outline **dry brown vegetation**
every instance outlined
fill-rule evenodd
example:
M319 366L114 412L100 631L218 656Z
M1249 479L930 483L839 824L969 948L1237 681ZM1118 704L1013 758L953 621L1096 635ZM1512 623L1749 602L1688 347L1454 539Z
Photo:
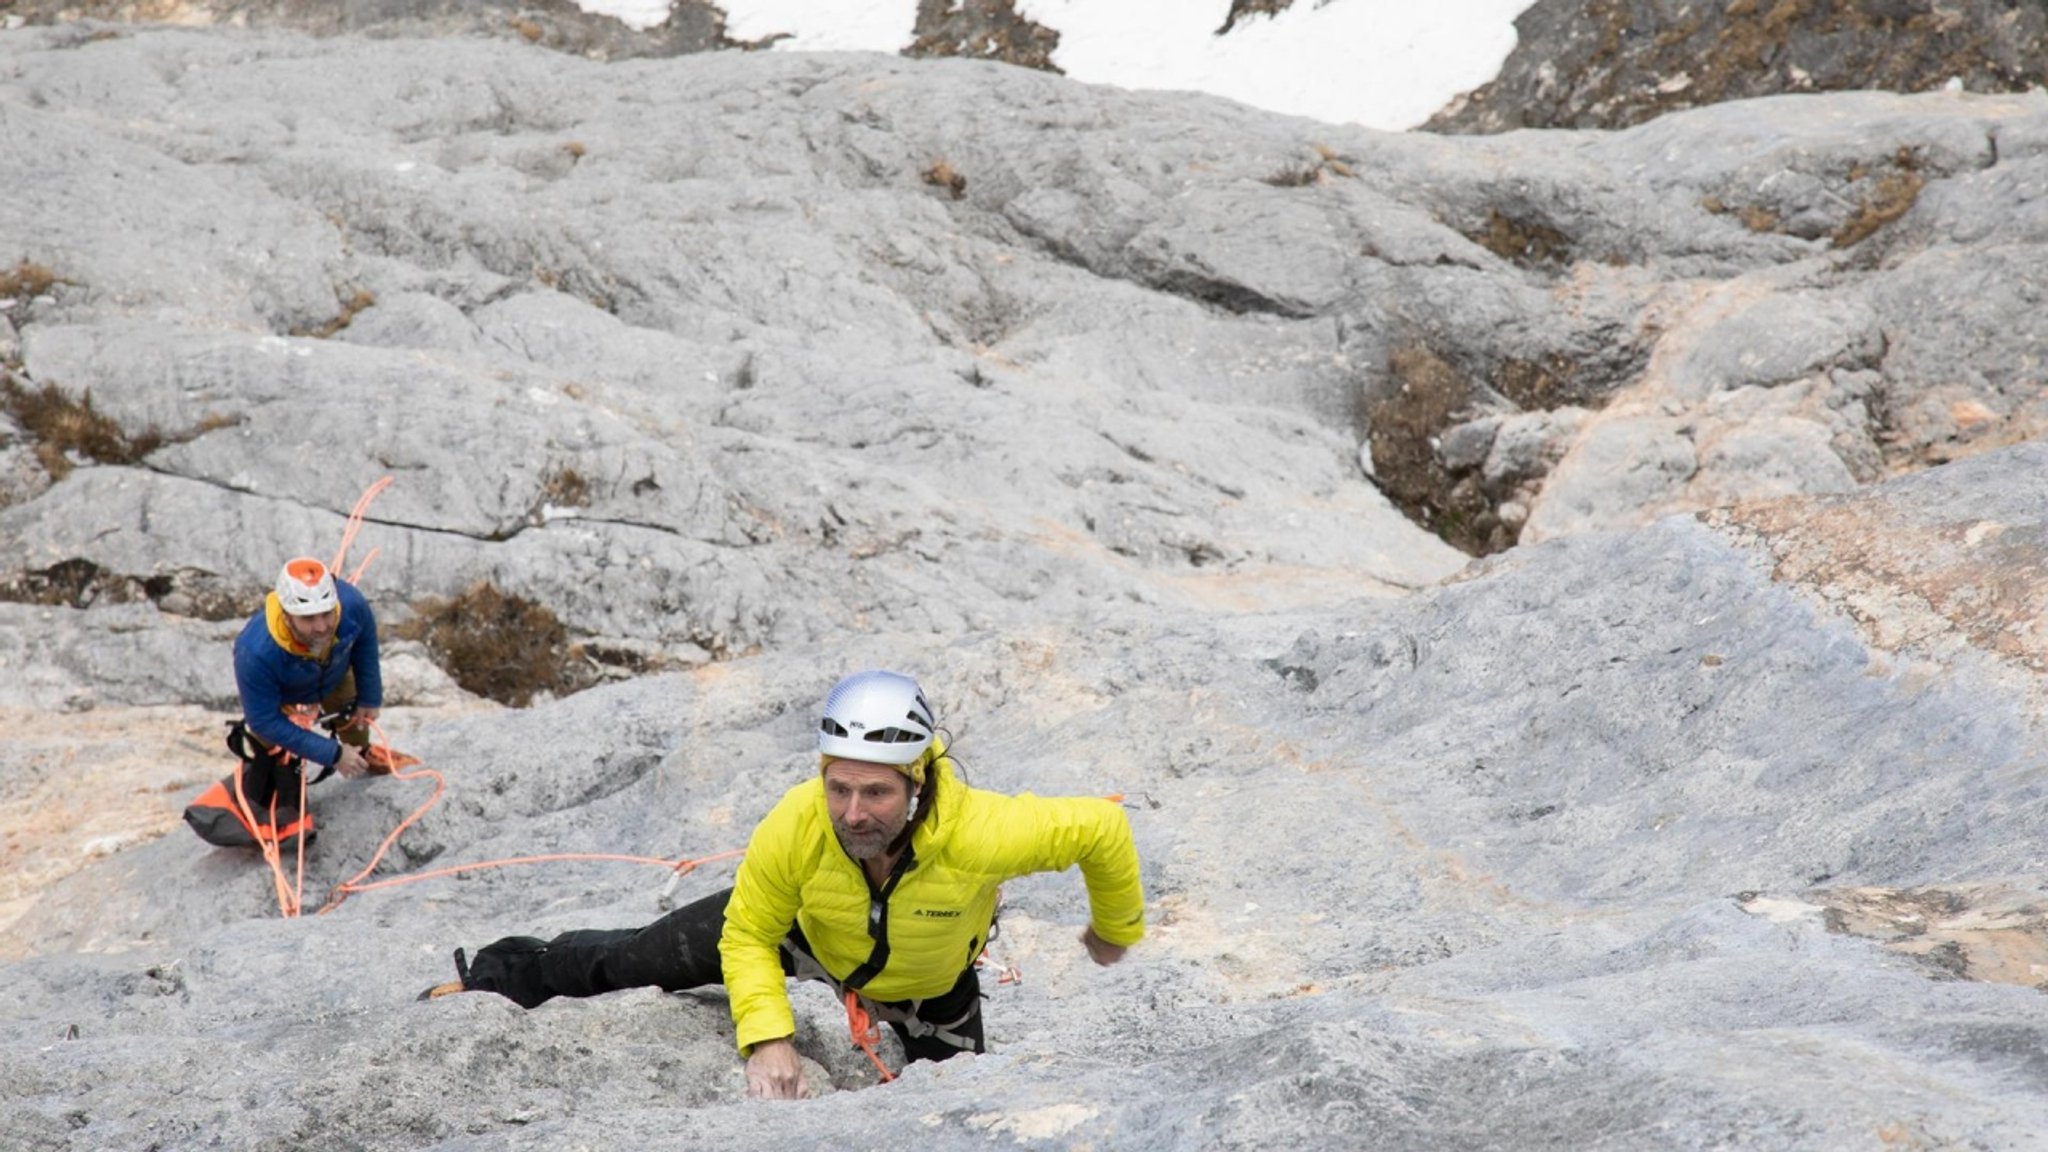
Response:
M131 437L116 422L94 408L89 390L74 398L52 383L32 388L8 376L0 379L0 403L11 418L36 439L35 452L39 463L54 480L68 476L79 456L107 464L135 464L164 443L164 438L154 425Z
M558 466L543 478L540 495L541 503L558 507L588 507L591 503L591 489L589 481L577 470L563 466Z
M1570 405L1596 407L1604 403L1604 398L1580 381L1580 365L1564 355L1550 354L1537 361L1509 357L1502 361L1494 383L1500 392L1525 411L1551 411Z
M375 295L364 289L356 289L341 305L341 309L336 316L319 326L294 330L292 335L324 339L331 337L348 326L356 316L376 303Z
M1631 105L1625 123L1642 122L1662 112L1764 94L1796 69L1809 77L1803 85L1785 84L1785 90L1863 87L1900 91L1928 90L1952 76L1970 75L1975 91L1996 71L1995 56L1953 13L1945 13L1938 4L1913 3L1878 6L1804 0L1732 0L1717 21L1696 16L1679 20L1656 35L1657 56L1643 65L1667 60L1683 67L1692 82L1680 90L1625 93L1620 88L1631 79L1612 67L1610 104ZM1638 17L1624 0L1602 0L1595 15L1607 21L1611 58L1626 41ZM1848 45L1834 68L1824 68L1830 44ZM2001 87L2023 91L2029 78L2011 75Z
M42 569L22 571L0 580L0 601L82 609L97 603L136 603L150 598L143 582L116 574L84 558L71 558Z
M1776 213L1760 205L1747 205L1740 210L1738 214L1740 220L1748 230L1759 233L1774 232L1779 228L1780 220Z
M958 200L964 197L967 184L966 178L954 169L948 161L941 159L931 164L922 174L922 180L926 184L945 189L953 200Z
M1925 178L1920 174L1918 158L1908 149L1901 149L1893 159L1893 167L1877 178L1868 196L1859 204L1857 212L1833 234L1832 243L1835 248L1847 248L1864 240L1911 209L1925 184ZM1852 173L1852 179L1861 179L1866 173Z
M40 264L24 261L9 269L0 269L0 299L31 299L47 292L60 281L52 270Z
M1316 184L1321 178L1321 170L1319 166L1305 164L1300 166L1283 168L1262 179L1264 183L1277 187L1301 187Z
M1543 223L1514 218L1495 208L1489 210L1485 227L1469 237L1496 255L1522 266L1568 264L1573 254L1571 240L1562 232Z
M1748 204L1737 207L1730 206L1721 196L1709 195L1700 200L1700 206L1709 213L1719 215L1734 213L1743 225L1752 232L1765 233L1777 231L1780 221L1776 213L1761 205Z
M1263 182L1276 187L1301 187L1325 182L1333 176L1350 178L1354 176L1353 167L1328 145L1317 144L1312 147L1316 158L1295 166L1283 168L1273 174L1263 178Z
M591 685L599 676L570 638L566 626L543 604L503 592L485 580L451 599L429 601L416 607L416 616L394 627L397 636L422 642L434 660L466 691L515 707L525 707L539 694L566 695Z
M1902 148L1873 176L1873 167L1859 163L1842 175L1842 201L1854 196L1855 210L1828 234L1832 247L1842 250L1864 241L1912 209L1926 183L1919 156L1910 148ZM1717 215L1733 214L1750 231L1760 233L1784 233L1786 222L1778 211L1759 203L1733 204L1721 196L1708 195L1699 202L1704 210Z
M535 263L530 274L536 282L549 289L577 296L599 310L616 314L617 302L587 274L579 271L567 271Z
M1374 406L1368 418L1370 452L1379 486L1404 514L1455 547L1472 555L1486 555L1513 546L1518 530L1501 522L1493 501L1475 476L1453 477L1443 465L1433 447L1438 436L1470 410L1474 393L1468 381L1450 364L1427 347L1409 346L1394 353L1389 368L1398 388Z
M121 574L82 557L72 557L41 568L25 569L0 578L0 601L82 609L98 604L154 603L164 613L212 621L246 617L252 603L261 603L261 592L203 570L184 568L141 576Z

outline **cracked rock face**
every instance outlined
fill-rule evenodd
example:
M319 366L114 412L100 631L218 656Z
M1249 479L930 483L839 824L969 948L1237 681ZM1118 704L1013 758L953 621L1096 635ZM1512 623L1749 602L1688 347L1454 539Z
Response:
M0 397L0 816L7 830L0 945L17 1006L0 1024L0 1146L485 1148L818 1146L1373 1147L2020 1147L2048 1128L2037 1067L2048 1011L2016 972L2035 920L2001 902L2041 876L2042 309L2048 97L1850 94L1715 105L1616 131L1387 136L967 61L729 53L597 61L504 39L79 25L0 33ZM916 1068L879 1093L827 996L798 993L799 1045L838 1100L777 1110L748 1104L720 997L637 992L526 1013L481 996L414 1004L457 945L651 919L665 875L597 861L427 877L436 868L559 852L695 859L736 848L781 790L813 773L811 709L840 672L869 665L917 674L981 787L1124 797L1145 861L1153 933L1125 965L1098 971L1074 944L1086 899L1071 875L1011 884L1001 945L1027 979L991 990L989 1057ZM263 867L179 831L177 809L227 767L228 640L286 555L331 552L360 496L388 475L350 552L389 630L390 734L447 785L376 865L381 878L420 877L287 922ZM446 604L514 604L508 619L554 621L591 690L508 709L461 688L428 638ZM431 788L426 779L321 784L308 906L360 873ZM1887 946L1925 896L1962 919L1980 896L2003 936L1908 954ZM710 865L678 882L685 898L726 882Z
M1876 97L1711 108L1619 134L1465 141L1315 129L1225 106L1078 88L1036 73L774 56L596 64L490 42L322 40L65 28L16 37L21 139L7 221L39 290L11 297L12 496L13 582L81 562L185 602L260 587L272 558L333 538L356 495L385 474L383 589L402 604L455 595L482 578L549 606L578 637L663 644L678 662L927 614L937 576L981 588L968 619L996 621L1015 603L1127 596L1130 573L1189 569L1176 595L1248 566L1284 566L1396 588L1434 581L1471 553L1748 498L1831 492L2037 434L2041 421L2035 292L2040 98ZM75 447L26 417L39 397L91 408L116 448ZM1795 195L1886 217L1867 234L1793 227ZM67 106L83 76L148 76ZM347 68L413 70L388 87L337 82ZM155 214L126 209L134 180L161 190ZM225 204L240 223L232 244L211 223Z

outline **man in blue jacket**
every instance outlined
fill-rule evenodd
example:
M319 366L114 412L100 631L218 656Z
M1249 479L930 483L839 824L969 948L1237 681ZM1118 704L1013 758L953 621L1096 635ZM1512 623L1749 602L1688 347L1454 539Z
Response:
M234 666L244 725L259 752L283 751L305 762L353 779L369 772L370 725L382 706L382 687L376 621L368 602L354 586L336 578L320 560L302 557L287 562L264 606L251 617L234 643ZM285 710L291 706L316 706L320 716L344 718L337 726L339 739L294 722ZM273 755L260 758L272 762L285 758Z
M366 600L354 586L336 578L320 560L301 556L284 564L273 590L238 635L233 648L234 671L244 716L233 725L228 744L243 762L236 772L207 790L185 810L185 819L205 841L228 848L282 843L314 833L310 814L299 810L304 787L336 771L346 779L395 769L390 750L371 747L372 724L380 710L383 696L376 619Z

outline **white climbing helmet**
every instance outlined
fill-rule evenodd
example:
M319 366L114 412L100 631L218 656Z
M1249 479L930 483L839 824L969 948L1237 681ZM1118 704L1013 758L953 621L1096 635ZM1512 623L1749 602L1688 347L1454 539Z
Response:
M275 590L284 613L295 616L314 616L333 611L339 603L334 580L326 565L314 558L300 557L288 561L280 571Z
M931 710L915 680L898 673L878 669L850 674L835 685L825 700L818 736L818 750L824 757L905 766L917 763L933 740L935 725Z

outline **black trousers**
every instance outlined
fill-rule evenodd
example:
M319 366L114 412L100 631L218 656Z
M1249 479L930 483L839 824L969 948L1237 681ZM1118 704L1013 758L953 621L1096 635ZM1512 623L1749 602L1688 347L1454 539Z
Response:
M267 755L242 761L242 794L246 797L250 811L267 822L273 799L281 818L288 811L296 818L301 798L301 775L308 784L320 772L320 766L299 762L281 763ZM280 818L280 824L290 821Z
M627 988L654 986L672 992L724 982L718 945L730 888L670 912L640 929L572 930L548 940L525 936L505 937L479 950L463 975L467 990L496 992L528 1009L559 996L587 997ZM904 1012L970 1042L974 1053L985 1051L978 973L971 964L947 993L924 1001L877 1002L883 1007ZM904 1045L907 1059L942 1060L966 1050L935 1035L913 1035L907 1024L888 1021ZM808 942L794 926L779 951L785 976L796 976L798 952L816 967Z

